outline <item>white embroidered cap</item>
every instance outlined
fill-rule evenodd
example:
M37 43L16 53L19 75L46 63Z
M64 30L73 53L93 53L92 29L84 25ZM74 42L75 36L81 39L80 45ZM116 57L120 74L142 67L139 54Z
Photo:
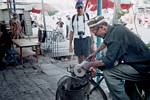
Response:
M106 21L103 16L97 16L93 18L88 21L88 26L91 28L101 24L102 22L106 22Z

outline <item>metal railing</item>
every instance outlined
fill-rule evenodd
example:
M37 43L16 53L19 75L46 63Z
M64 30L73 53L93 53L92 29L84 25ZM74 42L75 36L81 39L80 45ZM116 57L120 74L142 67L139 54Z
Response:
M59 45L61 42L65 42L65 36L63 35L64 34L56 30L52 30L54 31L46 31L46 34L45 32L46 35L44 35L44 31L42 31L42 36L41 34L42 38L42 41L45 37L45 39L42 44L42 48L44 52L48 53L50 56L51 57L58 57L62 55L57 51L60 49Z

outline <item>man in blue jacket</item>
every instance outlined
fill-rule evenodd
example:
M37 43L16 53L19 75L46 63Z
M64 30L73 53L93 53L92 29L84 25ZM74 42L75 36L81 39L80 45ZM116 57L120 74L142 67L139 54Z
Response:
M99 61L95 61L90 64L92 70L94 70L97 68L103 69L103 72L106 83L112 95L113 100L129 100L129 98L125 92L124 85L124 80L135 81L146 80L150 80L150 50L139 37L123 25L115 25L111 26L105 21L104 17L96 17L92 19L91 19L88 24L92 33L99 37L102 37L104 40L102 44L93 55L100 51L105 47L107 47L106 55L100 60ZM116 65L116 61L118 62Z

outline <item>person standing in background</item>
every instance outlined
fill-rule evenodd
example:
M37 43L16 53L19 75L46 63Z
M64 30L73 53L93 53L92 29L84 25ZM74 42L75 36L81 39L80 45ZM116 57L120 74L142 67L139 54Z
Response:
M0 22L0 70L4 70L6 67L6 65L3 60L6 54L6 51L11 48L11 43L12 43L10 35L7 30L6 27L5 22L1 21L3 22Z
M64 28L64 23L61 18L58 18L59 21L55 24L57 24L57 28L55 28L59 30L57 31L61 34L63 41L65 39Z
M84 12L84 5L82 1L77 1L77 2L75 7L77 11L77 15L76 13L72 18L71 24L70 27L69 42L69 51L72 52L73 52L73 49L72 42L74 42L74 52L75 54L78 58L78 63L80 63L84 60L90 55L91 51L91 46L93 46L92 44L94 43L94 39L92 38L93 36L90 32L90 30L87 24L88 19L89 21L89 16L88 14Z
M14 12L13 17L10 23L11 28L12 32L11 36L12 36L13 39L22 38L23 37L21 24L20 19L19 21L18 16L16 12L15 14Z
M68 15L65 17L67 18L66 23L66 39L69 39L69 32L70 28L69 30L70 20L70 16Z

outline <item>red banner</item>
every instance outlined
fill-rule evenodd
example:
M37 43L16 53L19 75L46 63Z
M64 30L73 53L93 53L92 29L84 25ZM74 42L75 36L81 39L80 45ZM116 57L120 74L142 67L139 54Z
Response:
M33 8L32 9L32 13L41 13L41 10Z
M102 7L103 9L112 8L114 7L114 2L113 2L109 0L103 0L102 3ZM97 10L97 0L90 0L87 6L89 8L90 8L91 11L93 11ZM121 4L121 8L124 9L128 9L132 6L134 5L132 4Z

